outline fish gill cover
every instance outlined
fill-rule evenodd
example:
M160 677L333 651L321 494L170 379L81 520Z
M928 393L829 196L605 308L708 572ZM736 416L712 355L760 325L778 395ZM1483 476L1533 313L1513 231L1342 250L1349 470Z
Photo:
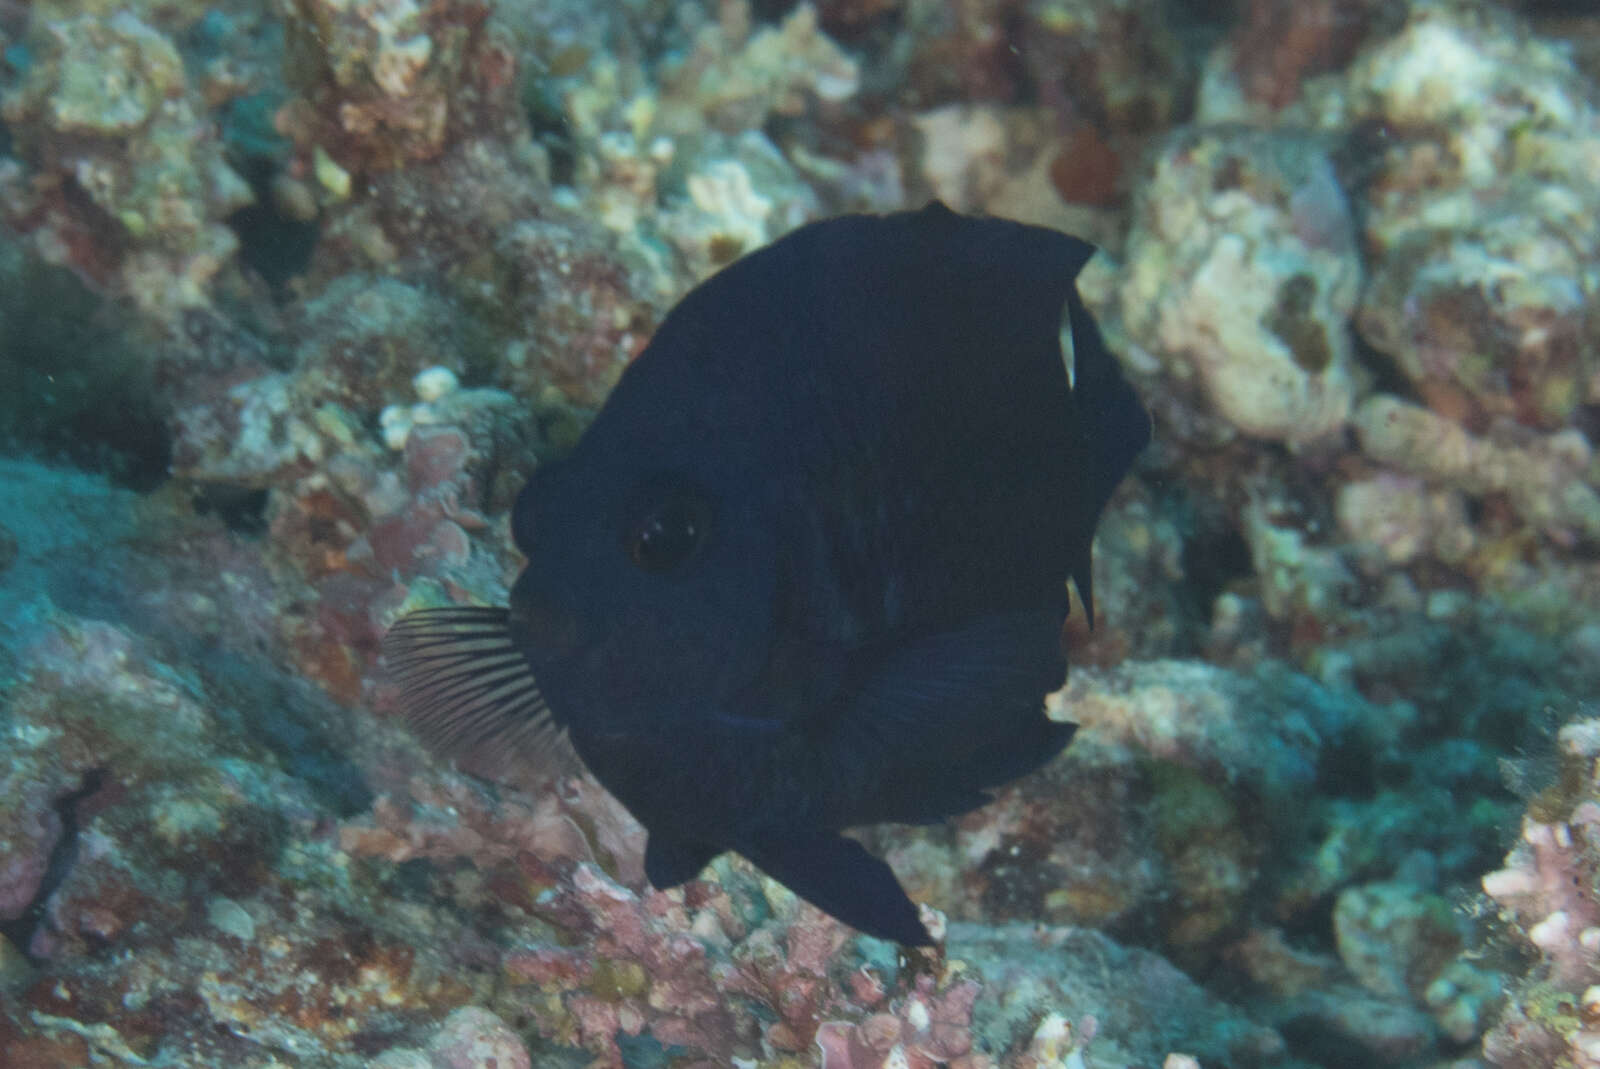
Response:
M1593 710L1600 655L1596 604L1600 30L1592 5L1496 0L1175 5L1158 0L866 0L579 3L566 0L42 0L0 6L0 863L0 1064L868 1066L1593 1066L1600 1037ZM481 628L469 678L508 673L483 706L438 705L458 761L417 746L380 662L387 631ZM1153 441L1126 470L1142 422L1088 402L1105 354L1152 416ZM473 707L531 726L496 752L468 746ZM1008 250L979 272L937 252L966 233ZM933 946L902 950L810 906L794 889L866 928Z

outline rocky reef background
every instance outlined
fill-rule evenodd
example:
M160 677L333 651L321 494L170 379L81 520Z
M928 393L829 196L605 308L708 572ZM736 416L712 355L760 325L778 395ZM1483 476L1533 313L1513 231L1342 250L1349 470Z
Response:
M1600 16L1583 1L1170 0L218 0L0 0L0 967L0 1064L212 1066L1029 1067L1600 1067L1600 460ZM948 918L941 952L907 957L824 918L731 856L678 892L647 890L636 825L589 780L527 793L489 786L431 760L386 716L376 650L385 626L409 607L502 597L517 568L504 513L529 471L570 444L668 306L699 278L804 221L843 211L912 207L935 195L955 207L1053 224L1104 246L1083 287L1156 418L1156 443L1113 503L1098 540L1099 629L1077 629L1063 711L1085 726L1063 757L949 828L871 831L912 892Z

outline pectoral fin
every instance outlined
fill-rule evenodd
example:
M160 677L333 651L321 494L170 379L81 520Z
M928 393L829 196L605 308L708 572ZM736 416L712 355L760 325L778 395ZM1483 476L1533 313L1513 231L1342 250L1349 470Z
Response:
M582 766L563 727L556 722L526 661L516 647L508 628L508 611L503 608L457 606L420 610L397 621L383 638L383 652L387 677L398 686L399 707L415 733L439 753L459 759L468 770L504 782L525 785L531 780L571 773Z

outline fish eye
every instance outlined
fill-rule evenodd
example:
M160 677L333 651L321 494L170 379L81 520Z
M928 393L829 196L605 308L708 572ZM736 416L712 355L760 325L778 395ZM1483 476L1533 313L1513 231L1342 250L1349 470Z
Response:
M689 559L704 539L710 524L710 507L708 501L696 494L680 492L647 508L629 527L624 538L624 546L632 562L645 572L660 573L674 569Z

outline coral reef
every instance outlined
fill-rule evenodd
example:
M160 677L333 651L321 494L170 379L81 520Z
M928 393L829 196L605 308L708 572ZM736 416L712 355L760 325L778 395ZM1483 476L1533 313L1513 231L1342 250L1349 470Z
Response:
M491 5L475 0L420 5L409 0L360 5L327 0L296 0L288 6L288 74L298 95L281 114L280 124L292 139L322 195L335 201L347 199L360 175L439 157L451 141L485 133L505 134L514 111L515 58L507 45L487 26Z
M420 1069L529 1065L1042 1068L1600 1066L1599 727L1582 705L1600 685L1600 313L1600 99L1596 17L1579 4L1445 0L1170 5L1147 0L627 0L0 1L0 653L0 1063ZM378 640L412 607L501 602L520 565L506 526L513 495L539 464L569 448L676 297L733 258L831 211L911 207L935 195L953 206L1058 226L1102 245L1081 287L1157 422L1156 443L1111 503L1096 542L1094 629L1076 606L1064 637L1073 670L1048 712L1081 726L1061 758L946 826L864 829L942 934L938 949L910 954L843 929L731 854L669 893L644 881L639 826L582 774L492 786L427 758L391 721Z
M753 27L748 5L735 2L724 7L717 22L701 28L690 51L657 71L663 97L654 128L670 136L699 131L703 124L726 131L757 129L771 114L799 114L810 95L825 103L844 101L857 90L858 72L852 59L818 29L815 9L805 2L797 6L776 27Z
M1595 368L1592 315L1596 242L1591 175L1600 151L1600 121L1595 88L1572 67L1570 57L1487 7L1447 2L1417 3L1396 35L1366 51L1353 65L1343 97L1315 103L1325 122L1381 124L1396 133L1371 175L1366 235L1378 255L1358 319L1363 334L1392 357L1432 407L1464 421L1503 415L1544 430L1562 426L1586 397Z
M1246 131L1187 131L1174 136L1156 157L1154 172L1137 199L1120 300L1129 334L1158 357L1178 385L1194 383L1229 424L1250 435L1293 443L1306 442L1336 431L1347 417L1355 394L1349 340L1343 325L1354 305L1361 279L1347 203L1327 158L1304 139Z
M1499 904L1538 956L1533 972L1513 993L1504 1015L1484 1040L1484 1055L1493 1065L1522 1067L1587 1066L1600 1062L1600 989L1600 860L1600 720L1577 720L1560 730L1557 779L1534 800L1524 818L1519 842L1505 860L1505 867L1483 876L1483 890Z
M14 166L0 175L8 221L32 236L34 246L50 262L67 265L137 302L150 315L166 320L207 301L210 282L238 248L237 238L223 220L254 199L248 184L230 167L173 40L129 11L52 17L37 10L27 36L28 64L20 82L4 94L0 109L16 150L32 171L28 177Z
M1592 450L1583 435L1572 430L1533 439L1525 444L1500 444L1474 437L1457 424L1420 407L1381 395L1365 402L1352 419L1365 453L1379 462L1448 488L1475 495L1503 493L1524 520L1565 543L1600 539L1600 496L1584 479L1592 460Z

